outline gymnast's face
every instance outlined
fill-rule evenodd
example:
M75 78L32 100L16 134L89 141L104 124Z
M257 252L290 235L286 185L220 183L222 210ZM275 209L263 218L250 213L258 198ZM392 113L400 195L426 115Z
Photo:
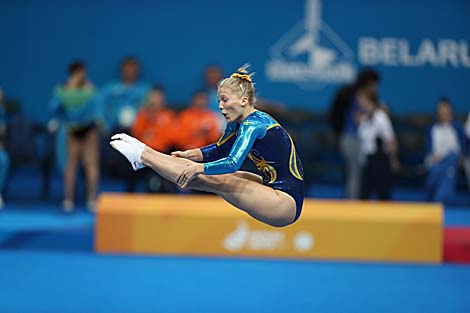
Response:
M233 121L241 122L250 108L248 104L248 98L244 96L240 97L230 89L226 87L219 87L218 92L219 108L223 116L224 116L228 123L235 122Z

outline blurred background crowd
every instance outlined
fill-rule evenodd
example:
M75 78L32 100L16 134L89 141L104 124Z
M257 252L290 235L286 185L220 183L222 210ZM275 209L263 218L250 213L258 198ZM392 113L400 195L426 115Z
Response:
M251 4L242 21L234 13L249 2L221 5L213 0L179 6L171 2L82 3L73 0L65 2L3 2L0 14L0 26L4 45L0 51L0 172L1 204L43 200L55 203L68 213L79 204L94 209L98 193L105 191L183 193L149 170L133 172L122 157L108 146L110 135L126 131L159 151L168 152L203 146L216 141L224 128L224 121L218 111L217 83L245 62L251 63L257 90L257 107L271 114L292 134L303 163L308 197L434 201L462 205L469 204L469 143L470 129L468 93L470 60L468 36L468 5L457 0L444 6L438 1L414 1L405 9L390 2L364 0L356 3L312 0L288 3L281 1L263 1ZM376 27L375 12L382 12L381 27ZM422 12L423 24L417 26L415 12ZM450 17L453 25L433 23ZM355 22L344 18L345 12L356 17ZM248 162L243 169L256 170Z
M57 73L57 85L51 87L49 104L44 106L45 122L35 122L22 112L20 103L4 96L5 91L0 89L1 118L0 183L2 190L2 201L17 201L31 196L10 185L11 177L19 176L21 185L33 180L27 176L40 175L40 185L36 185L42 199L60 202L64 212L73 212L76 202L85 203L89 210L94 210L99 192L108 190L128 192L185 193L147 168L134 172L123 157L109 146L109 139L112 134L123 132L133 135L154 149L167 153L201 147L217 141L226 124L218 110L217 83L231 72L214 64L206 66L199 83L186 103L167 103L164 82L148 82L140 79L141 66L137 56L126 56L119 63L119 77L102 86L97 86L88 74L86 62L82 60L73 60L63 68L66 74L61 80L61 73ZM393 116L393 108L382 102L380 96L381 73L371 67L360 70L352 83L338 87L332 96L327 111L319 113L300 109L291 109L288 104L257 98L257 107L275 117L293 136L304 165L307 194L311 196L389 200L423 200L454 204L470 201L464 196L470 187L470 160L469 156L470 116L463 112L454 112L451 99L446 97L439 98L431 105L436 109L433 115L423 113L400 116ZM414 195L408 196L394 192L397 188L414 190ZM51 188L51 181L63 181L62 188ZM255 168L247 161L242 169L256 172Z

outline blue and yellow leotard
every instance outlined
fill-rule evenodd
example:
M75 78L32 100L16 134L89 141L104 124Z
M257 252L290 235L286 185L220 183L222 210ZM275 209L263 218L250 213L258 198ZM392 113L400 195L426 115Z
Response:
M304 196L303 169L292 139L285 129L275 120L266 113L259 111L254 111L240 123L234 122L228 124L223 134L217 143L201 148L204 165L204 174L209 175L232 173L240 169L244 161L247 157L254 162L263 179L263 184L277 190L285 192L292 196L296 203L296 215L294 221L300 217Z

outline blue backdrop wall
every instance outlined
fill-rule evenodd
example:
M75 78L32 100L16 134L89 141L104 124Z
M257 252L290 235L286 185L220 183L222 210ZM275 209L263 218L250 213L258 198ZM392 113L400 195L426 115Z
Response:
M159 82L165 84L170 102L186 102L193 90L201 86L203 69L208 63L218 63L227 74L245 62L253 64L259 96L282 102L289 106L321 111L326 109L335 89L353 78L357 70L365 66L372 66L378 69L383 77L381 92L383 100L399 113L423 111L433 113L436 100L443 95L450 96L459 112L469 110L470 88L470 2L465 0L415 0L411 1L361 0L332 0L282 1L278 0L198 1L29 1L14 1L0 1L0 83L8 97L19 99L26 112L36 120L45 120L47 103L53 87L65 77L65 66L71 59L80 58L87 62L91 79L98 87L118 76L118 64L125 55L136 55L141 59L143 71L142 78L152 83Z

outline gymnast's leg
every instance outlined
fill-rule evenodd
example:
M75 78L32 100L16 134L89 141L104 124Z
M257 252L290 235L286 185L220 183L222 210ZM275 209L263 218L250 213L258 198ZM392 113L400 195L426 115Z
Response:
M281 191L270 188L261 184L262 180L258 175L244 172L238 172L233 174L215 175L199 175L189 184L188 188L210 192L217 194L231 204L247 213L260 221L273 226L280 227L288 225L293 222L296 212L296 204L294 199L289 195ZM142 154L142 160L143 164L150 167L156 172L171 182L175 183L181 172L188 166L193 164L194 162L190 160L170 156L146 147Z

